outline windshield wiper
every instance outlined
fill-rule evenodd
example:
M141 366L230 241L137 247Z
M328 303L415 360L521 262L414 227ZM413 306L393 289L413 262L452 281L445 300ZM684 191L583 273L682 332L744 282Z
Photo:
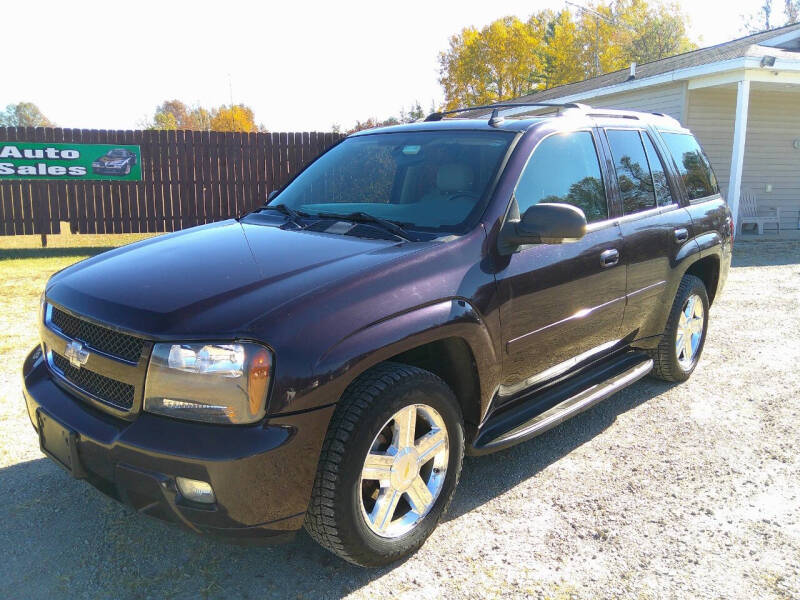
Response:
M274 210L282 213L288 217L288 221L298 226L297 219L301 217L305 217L310 216L309 213L293 209L284 204L269 204L260 206L258 210Z
M395 222L375 216L365 212L355 212L344 214L322 212L315 216L322 218L341 219L355 222L375 224L380 226L396 236L407 241L417 241L419 240L399 224Z

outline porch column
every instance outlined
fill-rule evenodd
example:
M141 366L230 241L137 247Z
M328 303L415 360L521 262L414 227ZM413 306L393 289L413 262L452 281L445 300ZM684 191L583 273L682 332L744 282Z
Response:
M728 192L728 200L734 221L734 232L738 231L738 214L746 136L750 89L750 81L746 78L738 82L738 86L732 154Z

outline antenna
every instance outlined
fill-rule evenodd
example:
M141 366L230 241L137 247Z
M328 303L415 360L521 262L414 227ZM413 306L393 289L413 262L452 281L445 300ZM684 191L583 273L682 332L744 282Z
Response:
M231 74L229 71L228 75L229 85L230 111L231 129L232 132L234 129L234 121L233 104L232 81Z
M635 32L635 28L620 22L616 19L609 18L599 12L576 3L569 0L565 0L566 4L575 8L593 17L595 21L595 45L594 68L594 76L598 76L601 74L599 60L599 19L615 27L622 27Z

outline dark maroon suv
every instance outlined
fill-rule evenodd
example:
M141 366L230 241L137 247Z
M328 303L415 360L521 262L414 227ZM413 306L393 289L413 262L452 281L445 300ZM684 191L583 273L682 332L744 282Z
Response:
M313 162L266 205L238 219L189 229L107 252L59 272L47 284L41 303L41 342L24 363L24 396L43 451L71 473L142 512L202 532L231 537L280 538L305 527L317 541L346 560L363 565L382 565L415 551L433 530L454 494L464 453L489 453L532 438L648 374L670 381L685 381L697 365L707 332L709 309L729 273L733 222L704 152L690 133L668 116L561 105L546 116L502 119L502 105L487 119L436 113L420 123L367 131L350 136Z

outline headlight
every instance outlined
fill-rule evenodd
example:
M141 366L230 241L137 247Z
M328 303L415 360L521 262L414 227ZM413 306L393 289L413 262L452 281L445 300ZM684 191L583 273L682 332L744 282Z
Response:
M229 424L243 424L258 421L264 416L273 360L271 352L266 348L257 344L244 342L222 343L205 343L173 344L158 344L154 346L147 373L144 402L144 411L182 419Z

